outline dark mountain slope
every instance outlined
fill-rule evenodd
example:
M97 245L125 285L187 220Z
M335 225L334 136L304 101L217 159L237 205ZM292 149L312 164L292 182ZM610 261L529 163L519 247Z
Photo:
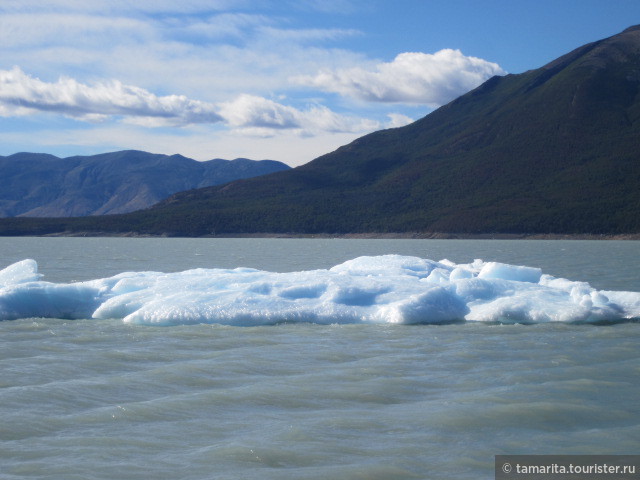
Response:
M49 225L49 229L105 230L182 235L264 232L443 232L466 233L640 233L640 27L633 27L617 35L577 49L539 69L520 74L492 78L478 88L406 127L372 133L296 169L219 186L179 193L148 210L120 217L96 219L94 223ZM14 223L12 232L25 227Z
M231 161L217 159L206 162L200 162L178 155L169 156L152 154L139 151L123 151L85 157L79 156L62 159L51 155L22 153L0 158L0 172L3 178L3 184L0 188L0 216L30 216L51 217L96 215L128 212L149 207L172 194L183 190L221 184L234 180L283 170L290 168L280 162L239 159Z

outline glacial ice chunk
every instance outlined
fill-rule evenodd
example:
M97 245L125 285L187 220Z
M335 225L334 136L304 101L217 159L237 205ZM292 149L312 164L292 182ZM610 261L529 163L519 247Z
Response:
M26 259L13 264L0 271L0 287L35 281L39 280L42 276L38 271L36 260Z
M112 277L68 284L42 281L35 260L23 260L0 271L0 320L34 317L67 318L121 319L127 323L154 325L213 323L242 326L267 325L285 322L303 322L323 324L352 323L436 324L466 321L513 323L568 322L581 323L640 320L640 292L598 291L585 282L563 279L544 274L537 268L477 260L468 264L456 264L447 260L438 261L395 255L373 257L359 257L328 269L283 273L263 271L249 268L223 269L196 269L173 273L149 272L125 272Z
M541 269L532 267L511 265L495 262L487 262L482 268L478 275L479 278L494 279L499 279L523 282L538 283L542 274Z

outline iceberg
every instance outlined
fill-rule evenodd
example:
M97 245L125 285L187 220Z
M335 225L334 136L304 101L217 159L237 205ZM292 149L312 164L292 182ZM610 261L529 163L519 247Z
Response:
M74 319L122 319L124 323L151 325L176 325L210 323L237 326L251 326L301 322L324 324L362 323L397 324L440 324L470 321L527 324L549 322L594 323L640 320L640 292L598 291L586 283L546 275L537 268L477 260L468 264L456 264L447 260L438 261L399 255L384 255L372 257L359 257L327 269L282 273L245 268L225 269L196 269L173 273L151 272L125 272L112 277L73 283L54 283L43 281L34 260L23 260L0 271L0 321L36 317Z

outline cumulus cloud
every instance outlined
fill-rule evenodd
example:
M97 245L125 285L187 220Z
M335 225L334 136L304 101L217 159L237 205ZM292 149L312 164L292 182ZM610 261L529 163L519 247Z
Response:
M25 74L18 66L10 70L0 70L0 115L23 115L39 112L51 112L94 122L109 116L121 116L140 123L175 125L184 125L196 123L214 123L222 120L212 104L187 98L181 95L158 96L144 89L114 81L87 85L67 77L60 77L56 83L45 82Z
M376 65L374 69L366 69L361 67L333 70L324 70L313 76L299 76L292 79L296 83L316 88L365 101L417 104L425 104L432 107L436 107L446 103L474 88L492 76L506 73L497 64L478 58L463 55L460 50L444 49L432 54L414 52L400 53L393 61Z
M220 104L219 113L231 127L249 129L257 134L266 134L270 131L282 129L294 129L307 134L321 131L326 132L359 132L370 131L380 126L377 122L357 117L340 115L323 106L313 106L305 111L258 96L244 94L231 101Z
M246 94L238 96L234 101L226 102L221 104L220 113L232 127L251 127L275 129L283 129L300 128L301 124L300 112L292 107L286 106L268 99L262 97Z

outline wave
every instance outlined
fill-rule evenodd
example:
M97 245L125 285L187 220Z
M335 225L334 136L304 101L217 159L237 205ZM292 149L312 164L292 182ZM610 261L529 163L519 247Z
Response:
M126 323L152 325L175 325L209 323L240 326L250 326L300 322L325 324L364 323L400 324L436 324L477 321L481 322L530 324L552 322L587 323L614 323L640 320L640 292L598 291L585 282L573 281L544 274L537 268L477 260L468 264L456 264L447 260L438 261L399 255L386 255L372 257L359 257L328 269L283 273L263 271L249 268L223 269L196 269L173 273L149 272L125 272L112 277L73 283L54 283L43 281L35 260L28 259L18 262L0 271L0 320L38 317L72 319L121 319Z

